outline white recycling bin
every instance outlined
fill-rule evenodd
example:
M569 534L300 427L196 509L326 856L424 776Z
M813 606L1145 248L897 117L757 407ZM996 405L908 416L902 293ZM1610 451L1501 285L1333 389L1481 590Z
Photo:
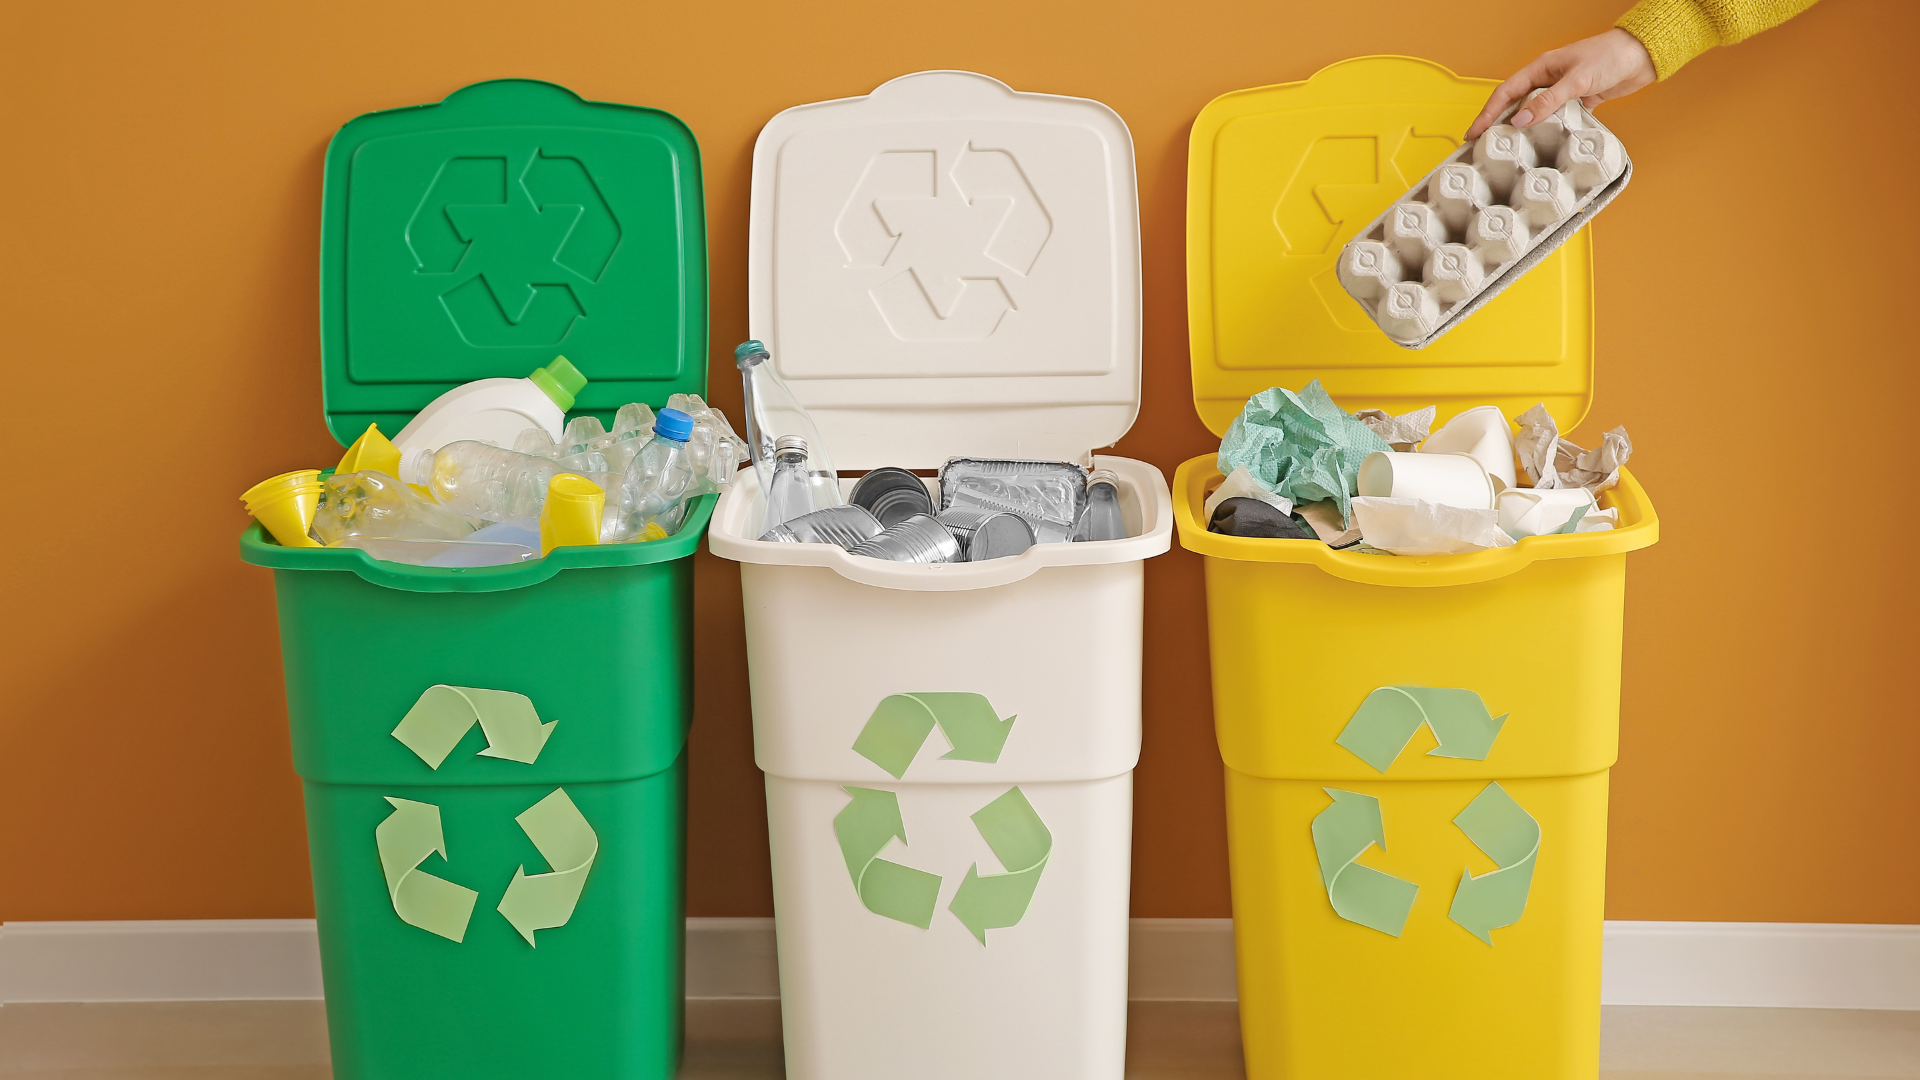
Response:
M1133 771L1139 752L1144 560L1169 550L1172 508L1166 480L1152 465L1090 453L1123 437L1138 410L1140 327L1137 197L1130 133L1113 110L1090 100L1017 92L981 74L929 71L892 80L867 96L789 108L766 125L755 148L750 249L750 326L816 423L843 474L891 465L929 472L954 456L1086 461L1116 473L1129 539L1037 546L1019 556L975 564L913 565L854 557L831 545L761 543L752 469L720 500L709 536L714 553L741 563L757 762L766 780L788 1077L800 1080L1121 1079L1124 1066Z

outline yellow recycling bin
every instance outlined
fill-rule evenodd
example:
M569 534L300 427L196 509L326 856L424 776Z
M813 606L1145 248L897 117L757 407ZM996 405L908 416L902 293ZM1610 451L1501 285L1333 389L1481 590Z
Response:
M1617 749L1625 554L1657 540L1657 520L1642 488L1626 473L1601 502L1620 511L1614 531L1528 538L1507 549L1447 557L1394 557L1333 550L1318 541L1235 538L1207 532L1202 503L1221 478L1211 453L1182 464L1173 487L1179 542L1205 556L1215 717L1226 782L1241 1016L1248 1076L1256 1080L1590 1080L1597 1075L1608 777ZM1227 94L1208 105L1192 128L1189 183L1189 307L1195 404L1206 425L1221 435L1252 393L1318 378L1345 409L1440 407L1439 423L1472 405L1497 404L1510 416L1542 401L1565 431L1585 417L1594 385L1592 239L1584 230L1449 336L1417 353L1393 346L1337 284L1334 260L1342 244L1450 152L1493 86L1408 57L1371 57L1336 64L1301 82Z

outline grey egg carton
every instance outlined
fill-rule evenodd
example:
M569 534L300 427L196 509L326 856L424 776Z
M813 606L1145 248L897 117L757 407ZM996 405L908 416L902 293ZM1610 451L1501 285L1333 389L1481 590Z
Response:
M1341 284L1393 342L1418 350L1438 339L1543 260L1617 196L1630 180L1633 166L1619 139L1575 99L1532 127L1517 130L1504 122L1520 107L1513 106L1475 142L1459 148L1350 241L1340 252L1337 271Z

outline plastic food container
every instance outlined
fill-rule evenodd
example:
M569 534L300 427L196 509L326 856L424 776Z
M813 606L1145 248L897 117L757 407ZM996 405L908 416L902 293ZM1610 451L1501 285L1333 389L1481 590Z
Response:
M759 542L751 538L755 477L745 469L716 509L712 551L741 563L757 762L766 777L787 1071L796 1080L1011 1077L1119 1079L1124 1071L1132 781L1139 750L1143 562L1171 546L1171 506L1163 475L1143 462L1100 456L1091 462L1116 473L1129 539L1035 546L1019 555L978 563L904 564L857 557L831 545ZM1139 401L1139 267L1136 189L1130 134L1110 108L1088 100L1017 92L981 74L930 72L897 78L864 97L793 107L771 119L756 145L750 241L749 325L814 418L842 470L931 469L960 456L1082 461L1129 429Z
M1617 752L1626 553L1656 541L1659 525L1644 490L1627 472L1601 502L1621 511L1615 531L1536 537L1469 556L1393 557L1335 551L1315 540L1240 539L1207 532L1202 503L1221 478L1211 453L1183 463L1174 482L1181 545L1205 556L1215 728L1224 761L1241 1014L1247 1073L1254 1080L1397 1077L1443 1080L1589 1080L1597 1074L1608 779ZM1509 417L1542 400L1566 431L1584 416L1592 394L1591 236L1577 231L1472 323L1416 355L1388 343L1332 280L1346 224L1367 221L1454 147L1436 132L1462 132L1493 86L1408 57L1372 57L1335 64L1305 81L1227 94L1208 105L1193 126L1189 171L1189 309L1195 405L1209 429L1222 434L1249 394L1318 377L1344 408L1402 411L1438 402L1441 422L1469 407L1494 403Z
M685 737L691 710L691 562L715 499L702 498L676 536L648 543L558 549L543 560L491 567L433 568L376 561L359 549L279 546L255 523L240 540L243 560L273 568L295 769L302 776L333 1067L339 1078L515 1078L568 1075L663 1080L675 1075L682 1036ZM376 419L390 433L450 386L472 378L524 374L563 351L593 378L576 407L607 419L619 404L705 390L705 231L698 146L684 124L660 110L587 102L552 84L513 80L470 85L438 104L363 115L338 132L327 154L322 229L322 377L329 428L344 445ZM536 283L530 297L494 293L513 283ZM546 224L557 214L573 224L556 235Z

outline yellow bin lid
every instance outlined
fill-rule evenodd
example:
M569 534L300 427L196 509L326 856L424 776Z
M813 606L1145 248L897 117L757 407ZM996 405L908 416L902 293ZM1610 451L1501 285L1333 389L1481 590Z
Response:
M1315 377L1347 409L1380 408L1397 413L1437 403L1440 422L1471 406L1496 403L1511 417L1543 401L1564 432L1575 428L1589 409L1593 386L1593 274L1590 229L1584 229L1449 335L1423 350L1408 351L1393 344L1338 284L1335 261L1343 245L1452 151L1498 81L1463 78L1437 63L1408 57L1374 56L1335 63L1306 80L1230 93L1211 101L1192 126L1188 187L1188 298L1194 399L1200 418L1216 434L1223 434L1250 396L1276 385L1296 389Z

